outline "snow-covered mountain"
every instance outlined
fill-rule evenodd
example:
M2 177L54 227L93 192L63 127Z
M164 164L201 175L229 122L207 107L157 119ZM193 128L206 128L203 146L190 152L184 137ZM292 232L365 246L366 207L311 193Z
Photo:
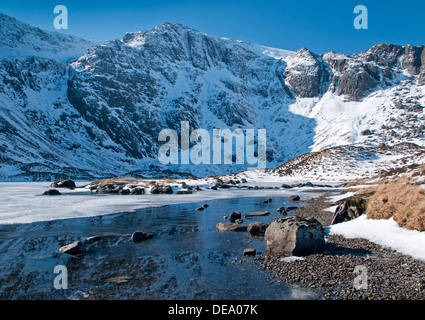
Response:
M371 147L409 142L424 145L425 67L425 51L423 46L379 44L364 52L350 56L332 52L320 55L303 48L294 52L208 35L181 25L165 23L147 31L126 33L122 39L101 43L41 30L0 14L0 108L0 180L55 179L62 177L89 178L122 175L158 176L223 174L245 170L246 165L161 165L158 160L158 150L165 143L157 141L161 129L170 128L180 132L180 121L189 121L191 129L262 129L267 129L267 159L269 168L273 168L289 160L307 153L343 145Z
M60 61L69 62L78 58L90 47L101 42L94 40L86 40L75 36L63 34L59 32L49 32L32 26L8 16L0 13L0 58L12 60L17 59L21 60L33 56L55 59Z

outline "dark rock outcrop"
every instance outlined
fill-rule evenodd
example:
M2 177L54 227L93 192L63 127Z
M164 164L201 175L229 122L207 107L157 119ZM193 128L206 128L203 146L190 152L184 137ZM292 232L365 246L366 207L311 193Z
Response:
M335 224L348 221L357 218L365 212L366 208L367 201L365 199L358 197L360 198L355 198L342 201L338 206L336 210L333 218L331 224Z
M173 192L173 190L171 186L163 186L159 188L160 193L168 194L172 194Z
M70 180L62 180L54 182L49 186L52 188L64 188L75 189L76 187L76 185L74 181Z
M140 187L134 187L136 188L132 188L130 191L130 194L133 195L141 195L145 193L145 189Z
M285 84L294 92L297 97L305 98L306 97L316 97L324 93L327 89L325 85L328 77L325 66L321 61L321 58L304 47L291 56L287 58L287 67L284 73L285 77Z
M131 193L130 189L126 188L127 189L122 189L118 191L118 194L123 195L129 195Z

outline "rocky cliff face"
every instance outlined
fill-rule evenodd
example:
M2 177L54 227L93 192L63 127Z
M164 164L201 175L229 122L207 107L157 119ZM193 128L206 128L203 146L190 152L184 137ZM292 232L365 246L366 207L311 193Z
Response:
M124 34L123 39L100 43L40 30L0 14L0 36L4 45L0 51L0 121L1 179L55 179L59 177L99 177L109 175L137 174L147 176L182 174L204 175L229 173L246 169L246 165L184 165L162 166L157 157L159 147L158 134L162 129L169 128L180 131L180 121L189 121L191 130L196 128L213 129L259 128L267 130L267 159L270 168L305 153L339 145L360 144L367 146L411 140L417 143L423 142L424 98L425 67L423 46L379 44L362 53L350 56L332 52L320 55L303 48L293 52L208 35L178 24L165 23L151 30ZM360 134L369 129L370 135Z
M287 83L297 97L317 97L329 90L339 96L343 95L352 100L361 100L375 89L391 87L398 73L406 71L413 76L421 75L418 79L418 84L422 85L423 73L424 46L415 47L410 45L400 46L389 44L379 44L364 52L351 56L329 52L322 56L315 55L305 48L301 49L286 59L288 66L285 71Z
M419 77L418 84L422 86L425 85L425 50L422 50L421 59L421 66L420 73Z
M317 97L324 94L328 90L330 77L329 66L323 62L322 58L305 48L302 48L286 59L287 65L284 72L286 85L289 87L296 97L302 98L313 97Z
M200 128L206 129L247 127L262 128L261 110L279 107L286 104L289 91L285 85L283 73L286 62L250 50L243 43L209 36L180 25L164 24L148 32L127 33L121 41L111 41L92 48L76 62L71 65L75 71L69 80L67 94L69 100L86 120L105 130L114 142L124 147L127 155L136 158L156 158L159 145L157 138L160 131L165 128L169 128L180 131L180 121L189 121L191 129Z

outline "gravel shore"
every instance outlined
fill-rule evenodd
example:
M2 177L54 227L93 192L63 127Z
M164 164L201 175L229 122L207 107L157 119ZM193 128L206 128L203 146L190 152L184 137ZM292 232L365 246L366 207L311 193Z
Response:
M281 281L319 290L323 293L323 299L376 300L399 300L403 299L416 300L425 299L425 262L380 246L364 239L348 239L341 236L329 234L325 236L326 243L322 252L305 256L302 260L288 261L263 255L257 256L252 262L261 268L269 270L275 281ZM328 226L334 213L321 210L331 205L324 196L314 200L309 200L309 205L297 210L296 215L305 217L309 216L318 219L324 227Z

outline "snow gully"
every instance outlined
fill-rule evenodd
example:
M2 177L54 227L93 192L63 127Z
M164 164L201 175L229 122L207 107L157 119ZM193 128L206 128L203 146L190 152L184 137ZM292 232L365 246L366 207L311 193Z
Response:
M237 164L241 164L258 165L255 168L266 169L266 129L258 129L258 136L256 142L255 135L255 129L246 129L244 134L243 129L238 128L232 131L229 129L213 129L212 148L210 133L205 129L196 129L189 133L189 121L181 121L180 148L179 153L179 138L178 134L175 130L167 128L162 130L159 134L158 141L163 142L167 142L158 150L158 159L163 164L211 164L211 148L212 150L212 164L232 164L235 156ZM190 142L197 143L190 149ZM235 139L235 145L232 143Z

